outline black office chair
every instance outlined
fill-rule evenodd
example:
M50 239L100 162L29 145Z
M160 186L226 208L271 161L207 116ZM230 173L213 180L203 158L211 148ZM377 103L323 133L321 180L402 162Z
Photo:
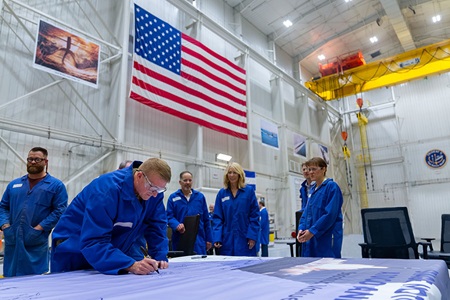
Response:
M448 268L450 268L450 214L441 214L441 234L440 251L434 251L432 247L430 247L430 251L428 253L428 259L443 259L446 263ZM431 243L434 238L421 238Z
M298 232L298 228L303 211L296 211L295 216L296 221L295 234L295 242L288 242L287 244L289 245L290 249L290 253L291 257L294 257L294 244L295 246L295 257L301 257L302 249L302 244L298 242L297 237L296 239Z
M363 229L364 243L360 244L363 258L383 258L406 259L418 259L419 255L418 246L422 245L422 254L424 258L428 258L428 248L432 244L429 242L422 242L416 243L409 217L408 211L406 207L391 207L387 208L369 208L361 210Z
M169 251L167 256L170 258L184 256L192 255L196 254L194 247L198 231L199 223L200 219L200 215L196 215L192 216L186 216L183 222L185 229L185 233L181 235L176 249Z

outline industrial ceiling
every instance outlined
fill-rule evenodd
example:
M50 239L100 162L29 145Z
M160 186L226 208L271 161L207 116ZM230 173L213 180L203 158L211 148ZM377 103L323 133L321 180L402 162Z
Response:
M439 42L450 39L450 0L332 0L224 0L231 6L288 54L298 60L302 66L314 76L319 76L319 62L325 64L339 56L360 50L368 63L382 59ZM288 28L283 25L283 21L290 19L293 25ZM432 17L440 15L440 21L433 22ZM379 41L372 43L369 39L376 36ZM318 57L321 53L326 58L320 62Z

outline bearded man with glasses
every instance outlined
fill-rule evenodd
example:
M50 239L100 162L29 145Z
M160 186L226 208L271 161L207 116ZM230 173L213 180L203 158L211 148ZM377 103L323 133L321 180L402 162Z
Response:
M123 274L128 272L140 275L148 274L168 267L167 256L168 251L167 222L165 207L163 202L165 187L171 178L171 169L165 161L157 158L149 158L145 162L135 161L128 167L102 175L95 179L80 192L71 203L55 228L52 237L51 272L60 272L93 268L104 274Z
M68 197L65 185L58 179L47 173L48 163L48 152L45 148L35 147L29 151L27 159L27 170L28 174L14 180L8 184L0 203L0 223L4 236L5 241L3 275L7 277L45 273L49 271L49 247L48 238L51 231L67 207Z

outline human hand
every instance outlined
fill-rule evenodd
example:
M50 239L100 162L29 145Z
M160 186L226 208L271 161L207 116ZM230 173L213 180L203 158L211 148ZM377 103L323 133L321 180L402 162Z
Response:
M39 231L43 231L45 229L39 224L35 226L34 229Z
M308 230L302 230L298 232L297 240L301 243L303 243L308 241L315 235Z
M215 242L214 245L215 248L221 248L222 247L222 243L220 242Z
M176 230L182 234L185 232L185 227L183 223L181 223L177 226Z
M249 249L252 249L255 245L255 240L249 239L248 238L248 243Z
M9 225L11 224L6 223L2 225L1 228L2 231L11 226Z
M143 260L139 261L137 261L132 265L124 270L137 275L146 275L157 270L158 269L158 265L159 263L155 260L148 258L144 258ZM164 267L167 268L167 265Z
M169 266L168 262L166 261L158 261L158 268L161 269L167 269Z
M210 242L206 242L206 245L207 251L211 249L212 245L212 243Z

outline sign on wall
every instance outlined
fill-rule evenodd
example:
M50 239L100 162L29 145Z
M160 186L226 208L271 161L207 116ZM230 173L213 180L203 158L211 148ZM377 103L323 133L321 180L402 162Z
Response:
M277 125L266 120L262 119L260 121L260 127L262 144L274 148L279 149L278 133L278 129Z
M433 149L429 151L428 151L425 156L425 161L428 166L432 168L441 168L445 165L447 160L446 155L444 152L438 149Z

